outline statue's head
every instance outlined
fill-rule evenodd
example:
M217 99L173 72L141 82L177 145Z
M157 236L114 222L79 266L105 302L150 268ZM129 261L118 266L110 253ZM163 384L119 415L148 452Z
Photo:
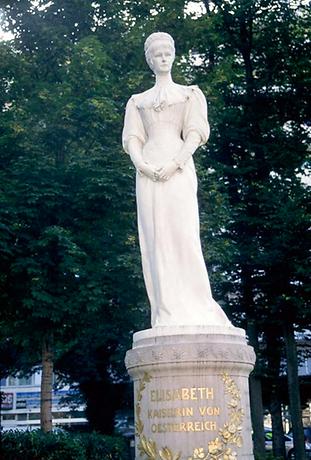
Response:
M160 73L165 73L170 72L173 63L175 58L175 46L173 38L167 33L163 32L155 32L148 36L145 42L144 47L146 60L148 64L151 69L155 74Z

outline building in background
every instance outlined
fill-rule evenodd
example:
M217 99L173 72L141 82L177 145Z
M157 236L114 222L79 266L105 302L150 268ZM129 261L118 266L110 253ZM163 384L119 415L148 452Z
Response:
M1 430L19 429L21 430L32 429L36 429L40 427L40 398L41 370L28 377L10 377L1 380L1 394L2 398L1 409ZM53 426L73 429L87 425L83 404L73 409L66 400L77 393L66 386L59 389L53 390L52 403Z

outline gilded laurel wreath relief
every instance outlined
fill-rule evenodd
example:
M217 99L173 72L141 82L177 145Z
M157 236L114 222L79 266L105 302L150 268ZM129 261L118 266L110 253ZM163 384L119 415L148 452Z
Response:
M233 449L233 445L239 448L243 445L242 432L242 423L244 416L243 410L240 405L241 399L240 392L235 381L226 373L221 376L225 386L225 393L231 398L227 404L229 412L229 419L219 431L218 436L213 440L209 442L206 449L202 447L195 448L192 455L187 460L237 460L237 454Z
M237 454L233 447L242 447L243 442L242 435L242 424L244 416L243 410L241 407L241 397L240 392L236 383L227 373L223 373L221 378L224 383L225 393L228 397L227 407L229 414L229 419L218 431L217 437L207 443L207 447L197 447L193 449L192 455L188 457L188 460L237 460ZM144 425L141 416L141 404L144 392L148 383L152 380L152 376L145 372L143 376L138 382L138 387L136 393L135 415L136 421L135 425L138 442L137 447L140 453L147 460L180 460L182 452L175 452L167 446L159 448L154 440L146 437L144 433Z
M179 460L181 456L181 453L174 453L170 448L166 447L158 448L156 442L151 439L147 439L143 432L145 428L141 419L141 402L143 397L143 393L146 387L146 384L150 382L152 378L148 373L144 373L143 378L139 380L139 385L137 390L135 410L135 415L136 421L135 425L136 431L136 435L139 440L137 447L141 454L146 456L146 459L151 460Z

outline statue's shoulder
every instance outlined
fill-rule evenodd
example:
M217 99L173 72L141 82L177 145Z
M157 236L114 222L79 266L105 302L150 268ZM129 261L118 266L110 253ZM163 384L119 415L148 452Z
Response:
M149 101L152 101L153 96L154 88L151 88L141 93L133 94L130 99L130 100L134 102L134 103L138 108L147 104L148 104Z
M191 99L192 95L196 94L200 97L204 97L202 92L197 85L193 85L187 86L174 83L160 89L155 86L141 93L138 93L131 96L130 101L139 109L154 109L158 102L165 101L167 106L171 106L180 103L185 103Z
M182 89L187 95L187 96L192 97L190 96L194 94L199 95L205 97L202 91L199 87L198 85L192 85L186 86L180 85Z
M182 92L187 93L191 93L195 88L199 88L198 87L197 85L183 85L175 83L176 88L178 89Z
M188 85L190 86L182 85L176 85L178 88L179 92L183 95L186 100L192 99L195 95L195 99L202 99L206 100L204 94L198 85Z

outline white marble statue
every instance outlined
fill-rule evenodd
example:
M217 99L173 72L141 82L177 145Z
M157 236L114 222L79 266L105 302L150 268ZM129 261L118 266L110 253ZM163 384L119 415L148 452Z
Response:
M156 77L155 85L150 89L142 93L133 95L127 103L123 135L124 150L129 154L137 171L136 186L139 237L144 278L151 307L151 319L152 327L163 326L205 325L232 327L223 311L213 298L200 244L198 205L197 200L197 179L192 155L198 147L206 143L209 136L209 126L207 118L207 107L204 95L197 86L184 86L174 83L171 76L171 70L175 56L174 40L169 34L161 32L150 34L145 43L145 54L147 62Z

